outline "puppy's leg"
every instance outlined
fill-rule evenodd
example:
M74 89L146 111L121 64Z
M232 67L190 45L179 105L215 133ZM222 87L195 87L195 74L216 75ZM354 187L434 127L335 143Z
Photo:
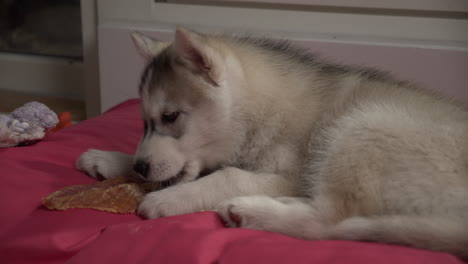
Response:
M214 210L219 203L234 197L257 194L273 196L277 197L282 196L295 196L298 189L294 182L281 175L262 173L254 173L235 168L230 167L215 172L196 181L186 183L177 185L158 191L147 194L144 199L139 208L139 214L147 218L153 218L176 215L204 210Z
M94 149L90 149L84 153L77 159L76 163L76 167L80 170L86 173L92 177L100 180L104 179L108 179L116 177L128 177L133 174L132 164L133 162L133 156L129 155L119 152L103 151Z
M221 204L217 211L230 227L239 227L276 232L295 237L310 240L326 239L343 240L368 241L403 245L426 249L451 253L464 259L468 259L468 236L467 225L464 220L457 218L430 216L400 215L372 216L368 217L356 216L346 218L341 221L328 221L339 215L333 212L329 206L315 207L314 201L298 200L294 202L289 196L286 201L282 198L277 199L264 196L247 196L232 199Z
M317 208L314 208L312 200L307 198L287 197L275 198L264 196L246 196L235 198L224 202L218 206L217 210L228 226L270 231L298 238L309 239L322 239L326 234L326 227L323 223L323 217Z
M331 228L327 239L353 240L370 241L403 245L426 249L451 253L465 259L468 259L468 225L465 220L458 218L443 217L427 215L428 216L404 215L390 215L386 216L360 217L351 217L346 219Z

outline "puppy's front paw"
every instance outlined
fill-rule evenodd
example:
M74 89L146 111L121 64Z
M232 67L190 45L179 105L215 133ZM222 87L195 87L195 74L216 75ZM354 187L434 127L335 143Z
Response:
M201 200L197 199L200 195L188 184L180 184L182 185L175 186L165 189L149 193L145 196L138 209L138 214L144 218L152 219L157 218L196 212L205 209Z
M76 162L76 167L80 170L86 173L92 177L99 180L108 179L116 177L127 177L131 172L132 160L131 156L123 153L117 152L104 151L93 149L89 149L78 158Z
M153 192L146 195L143 200L140 204L138 210L138 214L144 218L151 219L172 215L171 205L171 201L167 200L161 193L162 191Z

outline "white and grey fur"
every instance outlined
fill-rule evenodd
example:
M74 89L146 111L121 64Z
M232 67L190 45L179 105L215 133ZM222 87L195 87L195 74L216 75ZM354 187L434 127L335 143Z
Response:
M107 178L132 175L133 162L144 159L150 165L147 179L173 186L147 194L139 209L141 216L152 218L216 209L229 226L272 231L305 239L336 239L372 241L398 244L454 254L462 258L468 258L468 110L462 104L397 80L378 70L329 64L316 58L304 50L292 47L288 42L246 37L211 36L178 29L173 43L158 42L138 33L132 34L139 51L149 62L142 79L140 90L142 101L142 112L147 128L134 158L121 153L90 150L77 160L77 167L95 177L101 175ZM161 122L161 114L180 112L177 121L168 125ZM215 170L210 174L200 177L204 170Z

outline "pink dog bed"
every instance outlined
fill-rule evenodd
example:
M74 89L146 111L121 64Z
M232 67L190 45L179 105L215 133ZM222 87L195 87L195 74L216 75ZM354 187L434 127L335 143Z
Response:
M40 207L41 198L58 189L68 185L94 182L95 181L74 168L74 162L80 154L90 148L134 153L143 129L139 113L139 100L130 100L119 105L102 115L49 135L42 141L32 146L15 148L0 149L1 186L0 195L0 263L181 263L357 263L426 264L437 263L464 263L452 255L398 246L346 241L305 241L273 233L242 229L226 229L215 212L203 212L151 220L144 220L135 215L120 215L85 209L76 209L65 211L50 211Z

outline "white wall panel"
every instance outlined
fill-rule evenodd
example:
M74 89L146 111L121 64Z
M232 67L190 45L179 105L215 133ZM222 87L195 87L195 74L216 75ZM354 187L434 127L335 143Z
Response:
M165 39L170 39L176 26L186 26L200 31L229 32L250 32L266 34L273 37L289 38L335 61L352 64L375 66L392 72L400 78L411 80L431 89L441 90L450 95L468 100L468 20L464 19L400 16L300 11L253 8L157 3L151 0L126 1L122 0L99 0L99 42L102 103L102 110L106 110L113 105L130 97L136 97L140 71L144 63L138 56L129 37L129 30L141 30Z

